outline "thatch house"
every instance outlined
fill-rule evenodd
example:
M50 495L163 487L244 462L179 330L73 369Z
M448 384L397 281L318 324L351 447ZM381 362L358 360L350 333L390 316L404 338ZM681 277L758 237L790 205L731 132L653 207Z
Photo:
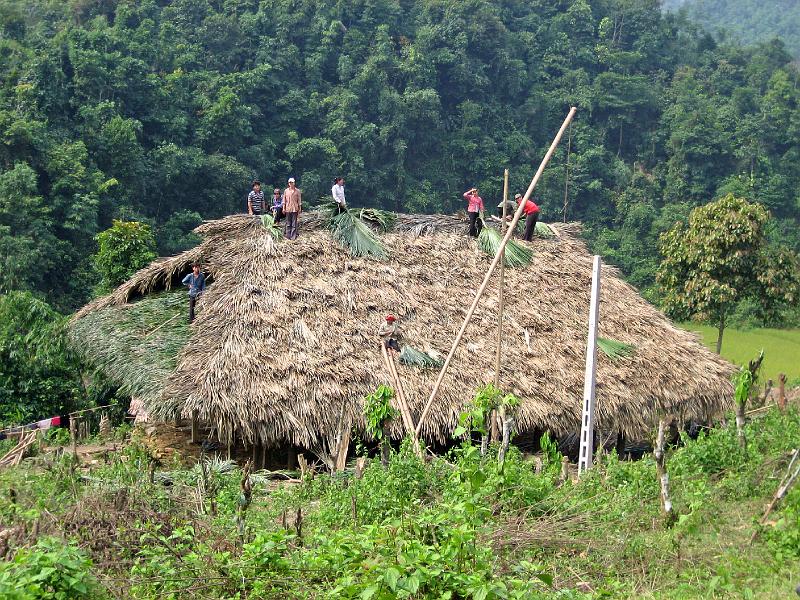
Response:
M389 379L375 333L387 313L399 315L405 341L419 349L446 354L491 260L466 234L464 221L458 217L398 215L391 230L379 236L388 253L387 259L356 258L333 240L320 213L304 213L298 241L276 240L257 218L244 215L208 222L195 230L204 239L198 247L171 258L158 259L112 293L87 305L73 318L72 338L107 376L118 383L156 419L195 415L215 428L220 440L272 446L289 444L325 453L344 428L362 426L362 398ZM549 430L559 434L580 429L592 257L577 236L578 224L556 225L551 239L535 238L531 265L506 270L504 342L499 386L522 399L516 419L518 431ZM705 421L730 407L732 366L702 346L696 335L679 329L620 278L615 268L603 265L599 335L635 346L634 355L614 360L599 353L596 427L635 436L648 435L660 414ZM498 299L496 276L470 324L422 432L425 441L445 444L477 387L494 379ZM414 418L418 418L439 371L397 365ZM210 280L207 290L198 302L198 317L191 326L186 324L186 295L179 282L193 261L201 261ZM399 424L393 435L403 435Z

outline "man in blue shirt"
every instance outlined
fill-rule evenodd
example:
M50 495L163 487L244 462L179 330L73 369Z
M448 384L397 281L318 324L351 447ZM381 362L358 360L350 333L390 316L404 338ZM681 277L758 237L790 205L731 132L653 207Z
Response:
M189 323L193 322L195 315L195 306L197 298L205 289L205 277L200 271L200 266L197 262L192 265L192 273L188 274L183 278L182 283L189 287Z

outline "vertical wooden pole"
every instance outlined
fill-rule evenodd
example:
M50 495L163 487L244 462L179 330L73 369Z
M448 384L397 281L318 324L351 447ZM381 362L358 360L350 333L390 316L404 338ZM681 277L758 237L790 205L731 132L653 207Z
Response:
M595 401L596 356L597 352L596 344L599 307L600 283L600 256L594 255L588 334L583 401L583 410L581 426L580 449L578 468L579 476L592 467Z
M568 198L569 180L569 165L571 150L571 140L572 124L570 124L568 136L568 140L567 153L565 167L565 188L564 192L563 215L563 222L566 223L567 221Z
M501 259L499 265L499 293L498 322L496 352L494 386L499 389L499 383L501 364L502 340L502 330L504 307L504 261L505 247L501 251ZM506 203L508 199L508 191L509 171L505 168L504 175L501 232L504 236L506 227ZM497 415L492 414L492 439L497 440L499 435L497 419ZM505 433L505 407L500 406L499 413L500 426ZM502 462L506 450L501 446L498 458Z
M199 443L199 428L198 411L193 409L191 416L191 443Z
M786 401L785 386L787 377L785 373L779 373L779 384L778 405L781 412L784 412L786 407Z
M523 200L517 208L507 231L498 248L498 252L489 267L483 281L476 294L448 354L416 426L416 431L419 436L428 413L436 396L457 348L493 273L500 260L501 253L510 239L516 226L520 219L526 202L532 194L543 172L562 137L564 132L576 113L577 109L572 107L555 137L524 195Z

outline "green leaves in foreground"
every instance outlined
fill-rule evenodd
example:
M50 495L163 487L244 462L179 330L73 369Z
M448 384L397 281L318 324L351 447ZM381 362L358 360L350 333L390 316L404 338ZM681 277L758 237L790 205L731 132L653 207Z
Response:
M611 339L601 337L597 336L597 347L612 360L616 360L632 356L635 352L635 346Z
M354 210L347 210L337 215L331 217L330 228L334 239L349 250L351 255L355 257L366 257L370 256L380 259L386 259L388 255L385 249L373 231L356 215Z
M528 248L519 244L512 239L508 243L505 248L504 261L505 265L511 267L519 267L529 265L533 256L533 252ZM500 246L502 240L502 236L500 232L492 227L484 226L477 240L480 248L491 257L495 256Z

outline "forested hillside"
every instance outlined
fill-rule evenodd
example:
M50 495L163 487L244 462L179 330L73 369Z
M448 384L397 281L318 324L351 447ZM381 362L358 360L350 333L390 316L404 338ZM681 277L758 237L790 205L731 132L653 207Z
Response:
M665 0L664 7L668 10L685 9L689 17L712 31L725 32L746 43L753 43L765 41L778 37L782 39L791 53L800 59L800 7L795 0L774 0L767 2L755 0Z
M790 54L778 41L755 47L723 46L676 15L663 14L658 0L356 0L345 2L330 0L0 0L0 291L30 289L66 311L86 302L99 279L90 257L96 250L95 235L117 218L142 220L153 225L161 254L175 252L193 243L187 232L202 219L245 210L245 195L254 176L273 186L295 175L307 201L328 193L333 175L344 175L350 204L406 211L450 211L463 208L462 191L476 184L486 200L498 200L503 167L511 170L512 192L524 188L570 105L579 107L578 117L537 191L545 220L582 219L595 249L621 266L632 283L650 288L658 261L657 236L694 207L729 191L767 205L777 222L771 237L796 249L800 246L800 92Z

